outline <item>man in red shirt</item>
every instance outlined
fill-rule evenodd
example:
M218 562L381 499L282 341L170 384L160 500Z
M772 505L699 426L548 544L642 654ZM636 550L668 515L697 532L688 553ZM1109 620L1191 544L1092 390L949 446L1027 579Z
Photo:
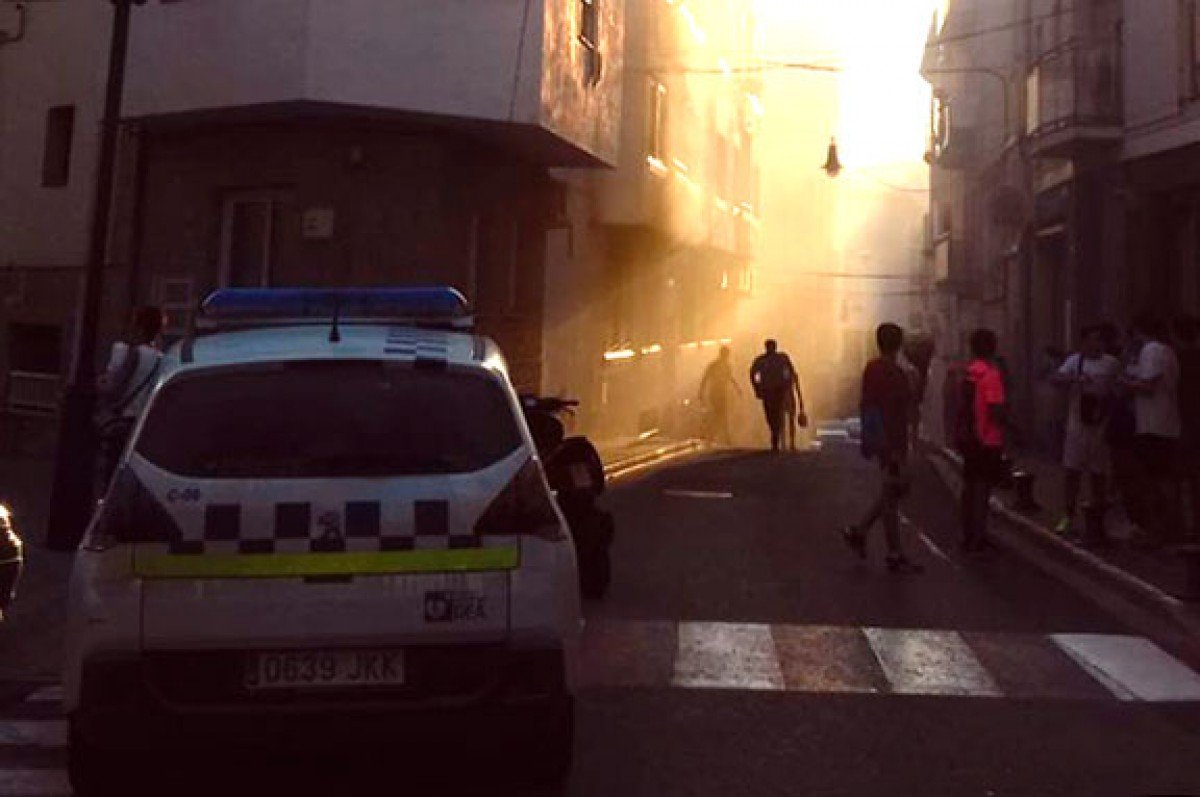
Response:
M909 447L909 432L914 411L915 392L911 376L897 361L904 339L903 329L894 324L886 323L877 328L876 337L880 355L868 364L863 373L861 402L863 456L877 460L881 468L883 483L879 496L859 523L848 526L842 532L845 542L861 558L866 558L866 534L877 521L882 521L888 553L886 560L889 571L901 573L919 573L923 568L907 559L900 545L899 534L899 504L909 489L907 466Z
M998 339L994 332L981 328L971 335L970 344L972 359L967 368L964 385L969 394L970 406L960 406L961 417L958 444L964 460L961 514L963 525L963 548L969 552L979 551L986 546L986 528L992 491L1004 475L1005 427L1007 423L1007 401L1003 374L997 362Z

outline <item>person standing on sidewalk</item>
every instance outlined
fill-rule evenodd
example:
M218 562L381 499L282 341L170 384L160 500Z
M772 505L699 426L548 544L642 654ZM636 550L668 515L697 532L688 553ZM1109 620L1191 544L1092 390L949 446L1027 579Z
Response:
M867 364L863 374L860 407L862 426L862 454L879 463L882 480L880 493L859 523L846 526L842 532L843 540L861 558L866 558L866 535L877 522L882 521L888 553L886 561L889 571L897 573L919 573L923 569L905 556L899 540L900 503L910 490L908 470L909 436L915 395L910 374L898 362L904 335L900 327L890 322L879 326L876 333L879 356Z
M798 394L798 382L795 370L788 355L778 350L777 342L771 338L764 342L764 353L756 358L751 367L750 376L756 397L761 400L770 433L771 447L772 452L778 452L781 447L784 416L783 412L785 399L789 391L797 390L797 399L801 407L803 403Z
M1054 530L1061 535L1073 534L1083 474L1089 475L1092 505L1102 512L1107 503L1109 476L1112 470L1111 454L1107 437L1108 418L1113 405L1114 389L1121 372L1120 360L1105 352L1104 330L1099 324L1082 329L1080 350L1067 357L1053 377L1055 383L1066 389L1068 396L1067 420L1063 446L1064 488L1064 514Z
M706 429L709 439L714 442L722 442L727 445L732 445L729 417L731 388L741 397L741 389L734 379L731 362L731 350L726 346L722 346L716 359L707 366L698 391L700 399L707 405L708 414Z
M1144 536L1136 541L1141 548L1157 548L1180 536L1180 499L1178 487L1178 451L1182 428L1178 399L1180 370L1177 356L1165 342L1165 330L1161 320L1150 314L1143 314L1134 322L1134 336L1141 345L1134 374L1125 381L1133 393L1136 424L1137 479L1136 500L1140 507L1138 514L1145 525Z
M118 341L113 344L108 364L97 380L99 405L96 423L100 440L100 477L105 489L150 393L161 366L160 336L165 323L161 308L154 306L142 306L135 310L127 341Z
M978 329L970 337L971 360L962 383L963 392L956 427L956 441L963 458L963 485L961 497L961 511L964 551L977 552L986 547L986 530L992 492L1004 475L1005 428L1008 421L1004 376L997 362L998 340L995 333L986 329Z

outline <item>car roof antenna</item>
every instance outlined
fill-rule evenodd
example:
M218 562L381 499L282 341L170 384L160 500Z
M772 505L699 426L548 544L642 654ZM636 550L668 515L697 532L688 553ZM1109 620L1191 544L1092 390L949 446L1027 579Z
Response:
M331 343L337 343L341 341L341 336L339 326L340 304L335 298L328 341Z

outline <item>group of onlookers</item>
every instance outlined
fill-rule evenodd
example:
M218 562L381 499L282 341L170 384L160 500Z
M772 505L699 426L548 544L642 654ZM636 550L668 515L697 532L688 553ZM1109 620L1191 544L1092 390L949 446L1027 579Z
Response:
M1062 458L1065 474L1062 516L1055 530L1070 537L1080 534L1078 507L1084 476L1089 477L1091 525L1103 528L1103 518L1113 498L1118 500L1137 529L1134 544L1150 549L1196 536L1200 528L1200 324L1194 316L1179 316L1170 327L1152 313L1139 316L1123 338L1112 324L1098 324L1081 329L1079 349L1064 360L1051 379L1068 393L1068 407ZM1094 528L1084 541L1103 545L1108 539Z
M1094 324L1081 329L1077 349L1059 363L1050 378L1067 394L1067 408L1062 444L1063 512L1055 531L1098 547L1109 543L1104 521L1114 500L1119 502L1136 528L1132 543L1147 550L1200 537L1200 319L1182 315L1169 326L1151 313L1139 316L1124 335L1112 324ZM970 336L970 360L950 371L945 388L949 439L964 460L960 511L963 551L971 554L987 547L986 525L992 491L1011 474L1011 462L1005 454L1012 422L1009 380L994 331L979 329ZM906 558L899 539L899 504L909 488L908 465L913 413L919 395L902 353L904 332L894 324L882 324L876 333L880 354L863 373L861 412L863 454L881 465L881 490L859 522L844 527L842 537L855 553L865 558L866 533L879 522L884 527L888 568L895 572L920 572L920 567ZM1090 499L1081 524L1080 501L1086 476Z

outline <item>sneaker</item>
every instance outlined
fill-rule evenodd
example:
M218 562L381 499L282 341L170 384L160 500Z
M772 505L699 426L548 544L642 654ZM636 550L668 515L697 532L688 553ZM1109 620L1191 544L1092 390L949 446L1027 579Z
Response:
M852 526L847 526L842 529L841 534L843 539L848 547L861 559L865 560L867 556L865 542L865 536L859 531Z
M886 561L888 570L893 573L902 574L919 574L924 572L923 566L913 562L902 556L888 556Z

